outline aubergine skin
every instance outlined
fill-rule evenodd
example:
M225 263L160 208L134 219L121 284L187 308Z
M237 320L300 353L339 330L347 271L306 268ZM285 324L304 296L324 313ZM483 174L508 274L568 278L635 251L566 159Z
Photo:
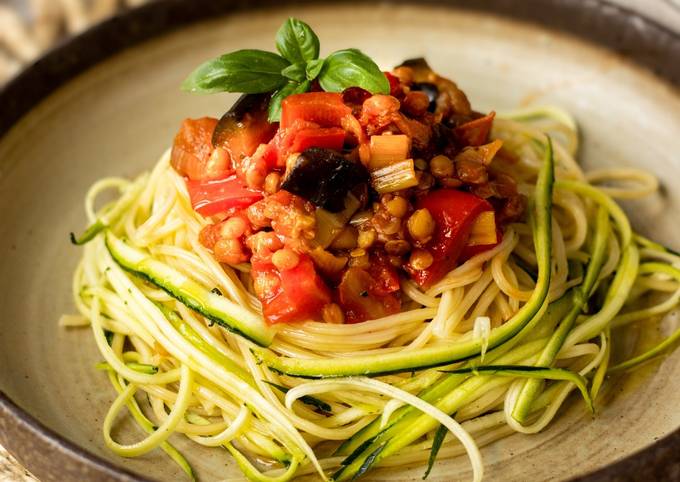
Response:
M370 178L368 171L362 164L350 161L336 151L329 149L311 147L300 153L281 186L281 188L308 200L317 206L332 212L339 212L343 210L345 198L351 190L362 184L368 185Z
M261 113L266 113L268 108L270 98L270 94L242 94L232 106L220 119L213 132L212 141L213 146L221 146L228 137L241 128L246 114Z

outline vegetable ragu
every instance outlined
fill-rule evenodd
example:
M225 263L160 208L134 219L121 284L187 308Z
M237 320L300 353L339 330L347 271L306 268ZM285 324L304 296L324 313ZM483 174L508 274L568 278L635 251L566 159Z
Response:
M323 320L330 323L361 322L401 311L400 279L410 279L424 289L433 286L461 261L496 246L501 240L504 225L522 217L526 201L503 166L513 160L503 153L502 141L488 139L494 116L473 111L464 93L453 82L436 74L423 59L408 60L390 72L381 72L372 60L356 49L342 50L320 59L319 41L311 28L299 20L289 19L277 34L277 53L243 49L203 64L185 81L184 88L195 92L238 91L244 93L219 121L208 118L185 120L176 136L171 158L172 166L186 178L193 207L211 221L201 232L200 241L213 252L218 261L231 265L249 262L254 288L269 323Z
M278 30L275 52L240 50L204 63L184 82L185 89L197 92L235 92L243 94L220 118L186 119L169 150L152 171L133 181L110 177L94 184L85 198L90 227L72 243L86 246L72 284L79 314L61 317L63 326L90 325L103 361L95 366L105 371L118 394L103 422L104 443L116 454L130 458L161 448L194 481L189 462L166 439L179 432L200 445L226 448L249 480L285 482L315 473L320 480L353 481L379 466L427 465L425 479L439 459L467 452L474 482L482 480L484 465L478 447L515 432L538 433L552 421L572 390L578 389L590 413L610 374L634 369L678 345L680 329L651 347L618 353L645 329L657 330L654 318L677 308L680 297L680 254L634 233L625 214L611 197L635 199L657 191L658 183L650 174L630 168L585 174L574 160L578 147L576 124L566 111L548 106L503 115L475 112L457 84L435 73L423 58L410 59L386 73L358 49L344 49L321 58L320 42L308 24L291 18ZM130 444L118 443L111 434L124 406L148 437ZM121 195L95 212L99 192L116 187Z

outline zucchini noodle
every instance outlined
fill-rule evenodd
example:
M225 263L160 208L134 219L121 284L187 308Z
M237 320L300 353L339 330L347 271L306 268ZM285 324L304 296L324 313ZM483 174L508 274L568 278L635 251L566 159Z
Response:
M167 440L174 433L183 434L198 444L228 451L249 480L282 482L314 473L322 480L353 480L374 467L397 467L467 454L472 465L472 480L482 480L483 462L479 448L516 432L535 433L546 428L577 386L588 402L600 395L608 373L621 373L670 351L680 337L680 329L642 351L622 352L615 347L635 333L628 328L636 324L651 329L680 303L680 255L633 232L626 215L613 199L635 199L656 193L659 183L651 174L631 168L598 169L584 174L575 159L580 144L574 118L555 106L511 112L496 119L492 133L516 159L498 167L516 177L519 191L530 196L532 209L526 221L506 225L501 244L466 261L424 292L412 280L400 280L406 311L357 324L332 324L316 321L267 327L267 337L239 329L241 320L262 324L261 304L253 294L248 265L221 265L198 240L199 231L209 222L192 209L183 179L170 167L167 151L151 172L135 179L109 178L96 182L85 197L85 211L91 227L73 243L85 245L72 285L78 315L63 315L59 324L71 328L90 326L116 396L103 423L104 440L109 449L122 457L137 457L160 447L193 480L190 464ZM365 373L343 372L327 380L309 380L287 371L286 359L309 365L323 361L360 363L383 358L406 360L398 369L380 371L367 364ZM126 408L146 437L127 446L113 439L117 417ZM408 359L458 346L477 347L464 355L408 367ZM119 198L97 209L97 198L108 189L119 192ZM154 266L166 273L162 281L149 274ZM515 334L506 328L524 316ZM174 293L167 283L184 286L182 293ZM435 435L442 425L450 433Z

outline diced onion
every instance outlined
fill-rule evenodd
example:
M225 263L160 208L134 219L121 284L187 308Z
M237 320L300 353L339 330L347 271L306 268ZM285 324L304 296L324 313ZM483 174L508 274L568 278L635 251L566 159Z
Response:
M456 161L466 161L477 162L487 166L490 164L496 154L503 145L503 140L497 139L489 143L475 147L465 147L455 158Z
M483 211L475 220L467 244L468 246L487 245L495 244L497 240L495 213L494 211Z
M359 200L350 193L345 199L345 209L338 213L333 213L318 207L315 213L316 219L316 230L315 241L322 247L326 249L340 233L360 206Z
M397 161L401 161L407 159L410 147L410 141L408 136L404 135L376 135L371 137L370 142L370 155L369 170L376 170L387 166Z

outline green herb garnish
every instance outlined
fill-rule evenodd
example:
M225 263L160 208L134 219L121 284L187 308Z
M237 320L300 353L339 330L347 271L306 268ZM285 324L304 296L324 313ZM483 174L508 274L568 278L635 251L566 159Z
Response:
M318 79L319 85L327 92L341 92L349 87L360 87L374 94L388 94L390 90L389 82L376 63L358 49L345 49L334 52L325 59L319 58L319 39L309 25L295 18L288 18L276 34L276 47L279 53L253 49L238 50L205 62L192 72L182 85L182 90L200 93L233 92L248 94L272 93L268 114L269 122L280 121L281 101L290 95L309 91L312 81Z

